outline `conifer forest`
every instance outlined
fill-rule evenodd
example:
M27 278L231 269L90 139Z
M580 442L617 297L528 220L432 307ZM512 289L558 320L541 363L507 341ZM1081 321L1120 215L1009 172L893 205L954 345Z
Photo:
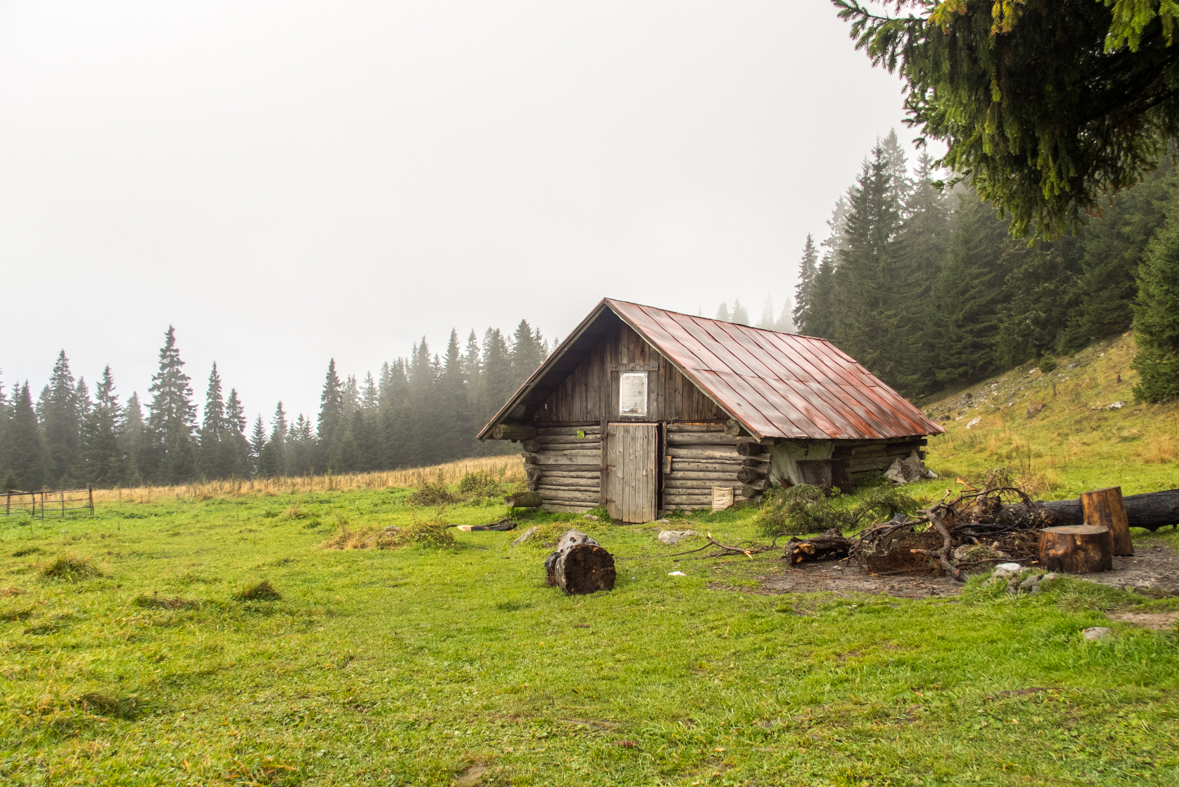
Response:
M1094 341L1137 327L1139 399L1158 402L1179 397L1178 305L1171 283L1179 273L1179 182L1169 155L1135 187L1120 192L1100 214L1087 217L1075 230L1048 240L1014 237L1007 218L965 184L943 183L929 155L919 154L912 166L893 132L866 156L859 176L834 206L823 239L805 238L793 296L777 312L767 294L757 321L739 301L719 305L716 319L827 338L905 396L920 397L1036 359L1044 369ZM524 319L510 336L490 327L480 340L472 330L464 346L454 330L443 353L434 353L423 338L408 354L359 379L328 363L317 415L290 414L279 401L269 417L249 418L237 389L225 386L215 363L207 376L201 408L172 328L167 330L149 391L121 398L109 366L93 384L73 375L64 349L54 363L49 383L35 395L27 382L0 388L0 478L7 489L167 485L199 480L363 472L421 466L514 449L510 444L476 442L475 433L554 348Z

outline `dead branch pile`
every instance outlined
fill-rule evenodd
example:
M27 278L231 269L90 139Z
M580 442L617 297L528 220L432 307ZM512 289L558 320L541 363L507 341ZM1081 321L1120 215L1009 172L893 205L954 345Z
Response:
M841 552L856 561L872 574L948 574L960 581L965 581L964 570L1001 562L1029 562L1037 558L1039 529L1052 524L1052 512L1034 503L1026 493L1011 485L966 492L952 499L949 492L937 503L910 516L900 516L868 527L850 540L833 531L812 539L791 539L785 554L792 564L841 557Z

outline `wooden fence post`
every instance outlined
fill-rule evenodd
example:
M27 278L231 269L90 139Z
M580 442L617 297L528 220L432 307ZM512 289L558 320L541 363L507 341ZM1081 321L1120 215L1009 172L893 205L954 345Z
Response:
M90 513L93 518L95 513L93 491L94 491L92 486L88 488L88 493Z
M65 492L64 490L60 492L61 504L61 515L64 520L66 512L65 503Z

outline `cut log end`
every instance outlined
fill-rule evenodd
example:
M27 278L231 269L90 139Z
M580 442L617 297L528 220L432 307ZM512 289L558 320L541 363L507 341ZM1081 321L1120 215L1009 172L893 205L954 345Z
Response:
M1041 531L1039 550L1041 564L1049 570L1077 574L1092 574L1112 569L1112 542L1109 529L1101 526L1073 525L1046 528Z
M569 595L594 593L600 590L613 590L616 574L613 556L593 539L579 531L571 530L560 539L554 552L545 560L546 584L559 587Z

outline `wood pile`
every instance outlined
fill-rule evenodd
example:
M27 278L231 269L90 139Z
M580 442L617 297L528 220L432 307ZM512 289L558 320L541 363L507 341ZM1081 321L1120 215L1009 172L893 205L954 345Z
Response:
M726 434L724 423L667 423L663 456L663 508L673 510L711 510L714 486L733 488L735 503L759 501L766 487L770 458L760 443L749 438L740 438Z
M534 426L531 436L523 441L526 482L528 491L539 493L545 501L543 507L546 511L562 513L584 513L600 505L601 495L601 425Z

